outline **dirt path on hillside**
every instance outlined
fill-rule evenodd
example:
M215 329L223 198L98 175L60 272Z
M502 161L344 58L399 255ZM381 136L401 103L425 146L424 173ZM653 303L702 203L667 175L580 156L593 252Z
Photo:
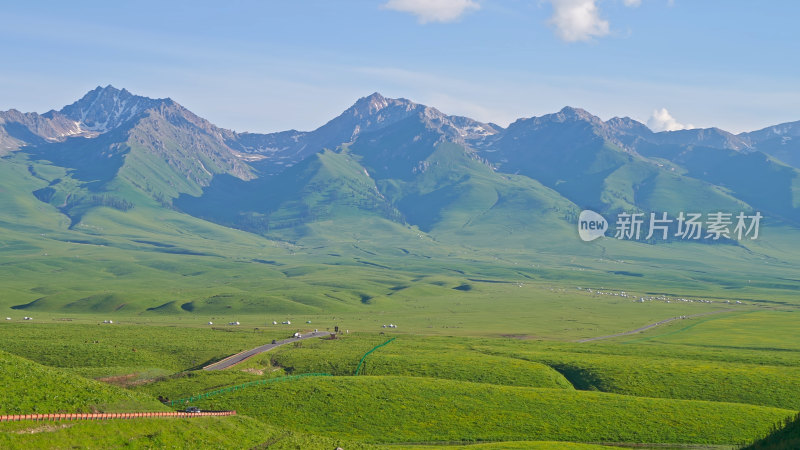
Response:
M701 313L685 316L674 317L650 324L630 331L604 336L582 339L575 342L581 343L594 341L607 339L639 333L647 330L673 321L678 320L700 317L734 311L733 309L724 310Z

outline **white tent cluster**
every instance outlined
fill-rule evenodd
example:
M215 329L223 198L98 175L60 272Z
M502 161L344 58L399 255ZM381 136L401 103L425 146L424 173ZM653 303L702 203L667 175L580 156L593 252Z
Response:
M700 299L695 299L684 297L672 297L665 295L656 295L644 296L632 294L625 291L620 291L603 288L597 289L577 287L577 290L587 293L593 296L608 296L624 298L629 298L633 301L639 303L658 301L668 303L678 302L689 303L699 303L710 304L714 303L714 300ZM726 300L725 303L733 303L729 300ZM737 300L735 303L742 304L742 302Z

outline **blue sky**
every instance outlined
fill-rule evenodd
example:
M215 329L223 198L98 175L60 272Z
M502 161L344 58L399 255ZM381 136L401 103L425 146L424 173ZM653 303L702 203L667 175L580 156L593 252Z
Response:
M444 111L504 125L517 118L551 113L566 105L584 108L600 117L629 116L658 128L717 126L738 133L800 118L800 63L798 57L800 1L603 0L403 0L163 2L6 2L0 10L0 108L42 112L63 107L98 85L110 84L149 97L170 97L217 125L241 131L272 131L316 128L374 90L391 97L404 97Z

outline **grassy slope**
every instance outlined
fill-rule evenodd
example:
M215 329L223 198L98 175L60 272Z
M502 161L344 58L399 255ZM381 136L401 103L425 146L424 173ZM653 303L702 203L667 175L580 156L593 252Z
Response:
M147 327L144 334L141 326L131 325L31 324L3 324L0 329L4 341L3 350L20 355L28 355L41 364L69 369L74 372L96 377L144 372L168 374L189 369L215 361L237 352L258 346L277 338L284 338L288 332L246 330L225 327L214 329L207 327L199 329L187 327Z
M778 426L769 434L763 438L744 448L744 450L790 450L800 448L800 414L792 419L788 419Z
M406 219L442 242L480 248L535 248L543 251L552 247L551 235L568 234L572 226L564 219L577 216L578 210L576 206L539 182L524 177L496 173L488 166L470 156L462 146L441 142L420 164L424 164L424 170L417 170L412 178L390 173L385 176L397 176L401 179L380 178L381 171L370 166L370 171L375 171L378 182L387 198L405 214ZM363 146L358 149L368 163L370 153L378 149Z
M511 341L488 342L473 346L475 350L501 356L515 357L547 364L559 370L579 388L653 397L697 399L755 404L800 410L800 370L800 348L797 343L800 338L795 311L766 311L724 314L674 322L638 335L627 336L608 341L581 344L561 343L545 343L534 345Z
M465 346L454 339L423 339L410 336L399 336L396 340L369 355L362 366L361 375L398 375L428 377L507 385L572 389L572 385L556 371L542 364L466 351ZM374 335L356 336L349 335L339 339L305 343L299 348L281 348L271 353L268 357L274 364L292 373L322 372L337 375L353 375L361 356L375 346L386 341L387 336Z
M332 449L338 447L357 450L378 449L382 446L297 432L264 424L260 421L244 416L230 417L205 417L190 419L153 419L95 422L41 423L21 422L0 424L0 446L9 449L49 448L91 448L101 449L122 447L131 448L250 448L267 447L271 449ZM607 449L615 447L573 443L521 441L470 445L469 449L525 449L592 450ZM392 446L398 449L434 449L450 450L466 448L460 445L406 446Z
M49 448L83 448L102 449L123 447L128 448L251 448L261 446L277 449L335 448L339 446L350 449L368 449L377 447L331 438L298 433L266 425L259 421L243 416L228 417L201 417L189 419L157 419L123 420L99 422L61 422L53 424L24 422L0 424L0 446L10 449Z
M154 397L161 396L173 401L188 398L198 394L216 390L225 387L235 386L265 378L273 378L285 375L282 371L278 370L273 372L269 371L259 373L257 370L246 370L241 366L236 366L236 368L222 371L198 371L184 372L148 380L144 383L132 386L133 390L147 394ZM180 403L175 404L180 407Z
M347 398L354 392L363 392L348 414L374 410L376 404L407 407L398 411L390 409L379 414L402 415L423 422L437 418L456 421L453 433L427 429L403 429L416 441L476 439L552 439L573 441L679 439L628 429L618 423L630 423L630 417L619 414L616 408L635 411L638 406L678 421L695 413L703 415L702 425L731 422L708 411L752 421L747 426L765 426L746 436L731 434L730 429L702 430L703 434L720 437L716 442L745 442L767 432L769 424L778 420L769 410L737 405L674 401L628 397L592 397L592 393L563 390L563 394L553 394L537 407L520 406L519 392L502 391L508 387L454 381L448 385L446 379L497 383L538 385L541 366L524 361L533 355L551 364L564 362L594 369L616 392L644 388L636 394L699 398L714 390L703 384L726 374L736 373L735 383L726 386L719 398L767 404L776 398L784 401L799 397L790 390L797 384L789 378L799 360L792 350L795 342L792 314L775 312L723 316L694 324L681 323L631 338L632 344L583 344L542 342L512 339L481 339L403 336L372 354L366 361L365 372L439 377L443 379L388 377L384 381L366 382L384 377L343 378L333 387L323 384L306 389L293 382L265 389L277 389L284 401L272 404L266 413L273 417L296 417L296 411L286 408L297 403L311 388L318 400ZM201 354L213 350L202 347L211 343L221 346L247 346L270 337L244 329L228 332L186 327L147 327L150 339L141 341L141 327L33 323L1 326L12 336L23 336L30 344L26 351L39 352L56 340L59 344L46 351L50 363L88 367L105 364L107 351L138 367L151 367L156 355L167 355L159 366L180 370ZM307 341L298 347L287 347L268 357L284 364L290 360L298 372L317 364L348 373L362 353L390 336L352 334L338 341ZM607 429L621 428L620 434L609 437L600 426L552 434L555 426L544 431L521 428L517 435L490 435L495 431L477 427L463 418L483 414L504 418L512 423L525 423L532 408L545 415L533 421L573 421L586 424L601 416ZM150 394L175 397L248 381L259 376L235 371L231 373L170 378L139 389ZM248 403L259 407L249 414L262 414L263 403L251 402L262 397L263 387L241 390L241 397L212 399L212 405L241 408ZM728 341L729 346L721 350L713 342L721 336L718 326L740 329L742 336ZM303 430L328 435L317 415L307 411ZM99 341L97 352L61 354L84 344L87 334ZM679 423L674 435L699 442L687 423ZM443 401L444 409L429 411L429 398L456 398L456 405ZM576 419L556 405L574 404L573 408L591 416ZM772 334L753 341L754 348L740 348L749 336L768 335L764 330L771 325ZM360 429L357 435L338 437L352 439L379 439ZM758 391L761 386L761 398L738 399L734 396ZM127 357L127 345L138 340L142 345ZM584 408L590 397L600 410ZM381 435L384 431L375 423L370 429ZM571 392L582 401L559 396ZM337 420L348 420L346 407ZM474 398L486 398L486 403L474 403ZM115 346L123 346L124 352L114 353ZM524 392L558 392L552 390L530 390ZM678 343L658 342L680 338ZM683 361L690 371L673 361ZM262 369L271 368L265 360ZM533 401L525 394L522 401ZM747 419L754 413L760 418ZM773 375L764 377L765 369ZM351 426L349 422L336 428ZM776 388L787 390L783 395Z
M529 361L541 362L555 368L562 373L580 389L649 397L695 399L734 402L779 407L790 409L800 409L800 389L800 371L797 367L771 366L726 362L688 360L676 354L672 359L641 355L635 356L594 355L537 351L529 352L524 351L499 353Z
M447 379L535 387L564 387L649 397L733 402L800 410L800 372L797 367L800 362L800 355L788 348L782 351L720 350L712 346L681 347L655 344L621 345L596 343L580 344L561 344L509 339L481 340L402 336L368 356L362 369L363 373L373 375L427 376ZM361 354L384 340L385 336L348 337L337 341L318 341L299 348L281 348L263 359L295 372L327 372L340 375L353 374ZM798 331L788 328L774 339L783 339L790 347Z
M61 370L46 367L13 355L0 351L0 383L3 387L3 400L0 404L0 413L9 414L49 413L64 412L115 412L158 411L167 410L162 405L151 397L135 393L94 381L82 378Z
M621 442L738 443L747 441L765 432L774 422L790 415L792 411L746 405L693 401L639 398L611 394L502 386L423 378L386 376L376 377L303 379L290 383L271 384L262 388L238 391L201 401L201 405L210 408L236 408L239 412L261 419L268 423L304 431L375 442L406 442L462 440L554 440L585 442Z
M367 375L407 375L513 385L570 388L563 376L551 368L557 368L579 388L655 397L714 400L796 408L799 355L792 345L798 340L792 313L773 312L714 316L675 323L627 338L635 343L622 345L606 343L563 344L513 339L482 339L397 335L398 339L370 355L362 369ZM5 350L22 355L29 354L41 363L65 368L89 376L131 375L131 381L162 376L196 367L240 350L257 346L290 333L284 326L263 327L257 331L250 328L147 327L147 339L142 338L141 327L136 325L14 324L2 323L0 328ZM282 368L292 373L325 372L341 375L352 375L362 354L391 336L352 333L336 341L321 340L305 341L300 347L287 346L253 359L241 367L279 376ZM148 390L154 395L185 396L254 379L257 375L235 372L232 376L203 374L200 378L177 378ZM751 346L758 344L758 336L771 336L760 347L746 348L728 338L717 328L736 329ZM721 339L730 343L725 347L716 343Z
M550 441L509 441L505 442L456 445L415 445L405 446L401 444L392 446L393 449L402 450L476 450L491 450L504 449L508 450L521 449L544 450L605 450L623 448L614 446Z

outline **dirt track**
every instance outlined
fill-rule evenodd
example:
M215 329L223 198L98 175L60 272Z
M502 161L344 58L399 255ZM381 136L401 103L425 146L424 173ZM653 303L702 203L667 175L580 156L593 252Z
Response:
M631 331L623 332L611 335L582 339L575 342L581 343L606 339L634 334L677 320L700 317L710 315L734 311L729 309L727 310L715 311L690 315L686 316L674 317L644 326Z

